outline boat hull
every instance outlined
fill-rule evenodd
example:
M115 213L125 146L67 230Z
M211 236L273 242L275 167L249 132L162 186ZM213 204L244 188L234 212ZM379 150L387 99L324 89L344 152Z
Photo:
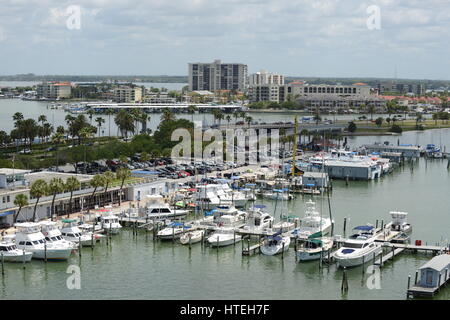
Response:
M290 243L290 237L284 237L283 239L283 243L282 243L275 245L267 246L269 245L262 245L261 248L261 253L265 255L271 256L279 254L283 252L284 249L284 252L288 251ZM284 247L283 245L284 242Z
M3 256L3 261L8 262L18 262L16 263L23 262L28 262L32 259L33 255L33 253L31 252L25 252L25 254L18 253L16 254L12 254L4 253Z
M360 255L352 257L348 256L346 257L340 256L336 256L336 254L335 254L334 258L337 263L338 267L344 267L348 268L355 267L365 264L370 261L372 261L374 257L374 253L375 253L375 257L379 256L381 254L382 250L381 246L377 246L374 250L372 250Z
M208 243L209 243L211 247L222 247L232 245L240 241L241 241L242 237L240 235L236 235L235 237L232 235L225 237L219 237L219 241L217 241L217 237L215 237L214 235L209 238L208 239Z

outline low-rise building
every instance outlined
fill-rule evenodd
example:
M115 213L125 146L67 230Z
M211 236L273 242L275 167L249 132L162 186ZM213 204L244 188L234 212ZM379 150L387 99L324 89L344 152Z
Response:
M116 88L115 88L113 92L114 92L113 100L116 102L121 103L133 103L142 102L142 88L140 87L134 86L120 86Z
M36 90L38 98L49 99L55 99L71 98L72 84L69 82L44 82L37 85L37 90Z

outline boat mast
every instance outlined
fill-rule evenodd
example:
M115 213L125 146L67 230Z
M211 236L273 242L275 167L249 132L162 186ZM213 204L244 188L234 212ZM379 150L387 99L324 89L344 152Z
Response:
M295 174L295 165L297 149L297 130L298 120L296 115L295 118L294 130L293 145L293 153L292 162L292 166L291 170L292 178L294 178Z

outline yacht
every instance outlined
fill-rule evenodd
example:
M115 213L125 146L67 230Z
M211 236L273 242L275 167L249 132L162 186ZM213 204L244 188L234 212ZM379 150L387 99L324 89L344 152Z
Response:
M325 238L315 238L313 239L309 239L302 243L300 247L297 250L296 254L299 262L301 261L318 260L321 256L325 257L332 248L333 246L333 240Z
M271 256L274 255L287 251L289 248L290 242L291 240L289 235L282 235L280 231L274 234L274 235L266 237L262 245L261 246L261 252L262 254Z
M159 195L148 195L147 198L148 201L146 205L146 214L148 218L153 219L162 219L186 216L189 212L188 210L174 209L170 208L169 204L165 202L163 196Z
M352 267L361 265L370 261L375 257L379 255L382 251L381 243L375 242L375 240L378 234L373 226L368 225L364 226L359 226L354 228L355 233L346 240L340 249L339 249L332 255L339 267Z
M262 210L263 206L259 205L253 207L248 211L247 220L246 224L242 228L243 230L258 232L272 227L274 221L274 217Z
M76 220L70 219L61 220L64 224L61 230L62 235L65 240L73 242L78 247L81 241L81 246L93 246L97 242L96 235L90 231L84 232L77 226Z
M9 239L3 236L3 240L0 244L1 259L6 262L29 262L31 259L34 253L20 249L18 249L15 243Z
M315 238L320 237L329 233L331 229L332 223L331 219L322 217L317 209L316 210L315 202L309 200L306 204L305 216L299 220L299 224L300 223L299 227L294 229L292 232L293 235L301 239Z
M238 242L242 240L242 239L241 235L235 233L235 228L231 227L220 227L216 229L216 231L210 236L209 236L207 240L211 247L221 247L231 245Z
M33 258L37 259L60 260L66 260L69 258L73 248L59 243L46 243L45 235L41 232L39 223L26 222L28 223L17 223L14 225L18 230L16 234L16 244L18 248L33 253Z
M112 234L118 234L120 231L122 227L120 223L119 222L119 218L116 216L112 214L107 214L109 215L104 215L100 217L100 223L102 228L105 233Z
M76 249L78 248L76 244L74 242L66 240L57 226L57 223L54 221L42 221L38 223L40 225L42 234L45 236L45 240L47 241L47 244L55 244L60 245L60 246L69 248Z

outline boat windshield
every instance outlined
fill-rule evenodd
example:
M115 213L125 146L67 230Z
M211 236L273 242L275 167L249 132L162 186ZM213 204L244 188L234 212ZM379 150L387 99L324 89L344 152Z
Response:
M363 246L363 244L357 243L353 243L345 242L343 246L343 247L348 248L362 248Z

